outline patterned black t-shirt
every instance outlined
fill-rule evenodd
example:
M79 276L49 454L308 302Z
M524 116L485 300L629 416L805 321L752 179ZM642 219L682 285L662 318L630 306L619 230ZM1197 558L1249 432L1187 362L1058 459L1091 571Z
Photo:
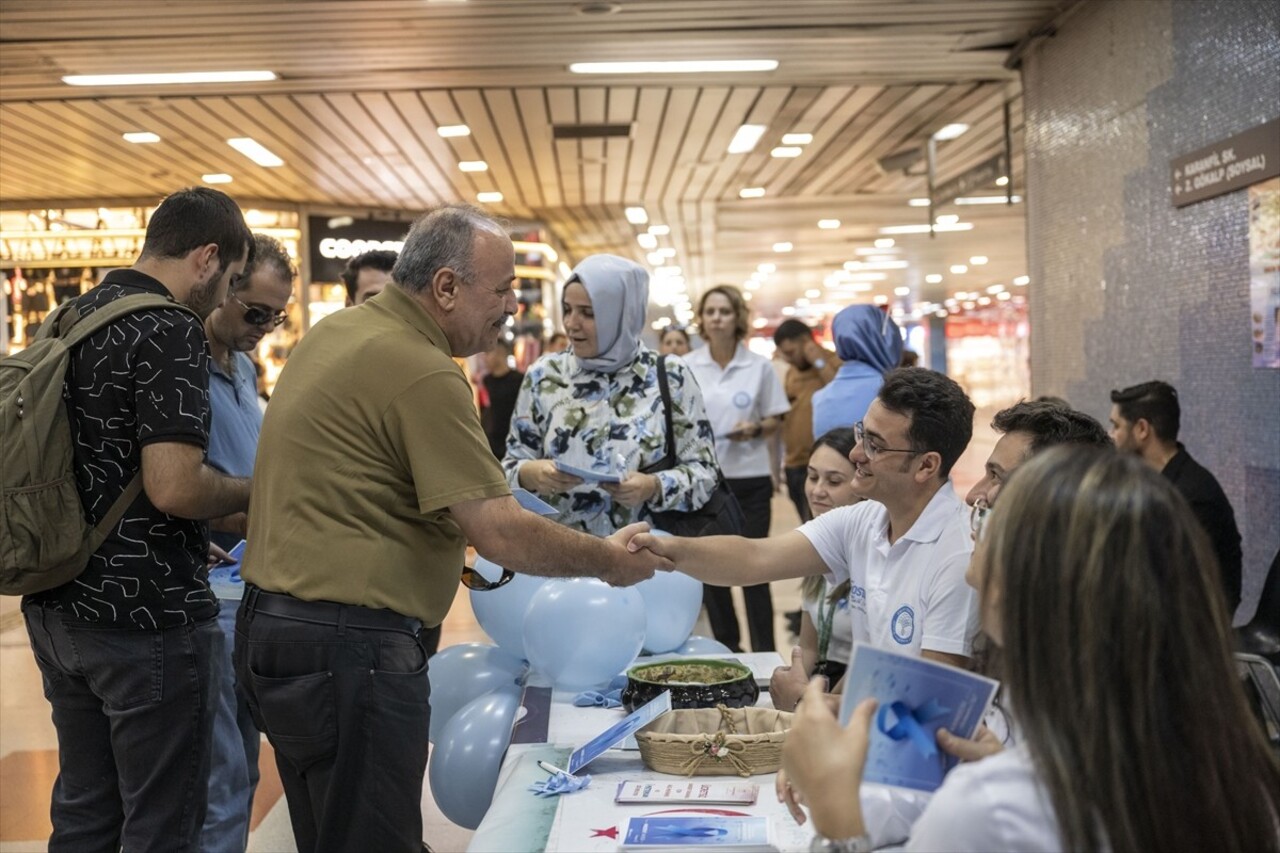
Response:
M72 431L74 462L79 490L91 524L103 517L141 466L141 447L157 440L207 446L209 422L207 341L202 325L186 311L162 309L131 314L89 337L73 352L64 389ZM30 598L79 620L120 628L157 629L201 621L217 614L217 601L208 584L205 561L209 534L205 522L177 518L155 509L143 491L76 580ZM126 295L147 292L170 295L160 282L135 270L115 270L76 303L83 315Z

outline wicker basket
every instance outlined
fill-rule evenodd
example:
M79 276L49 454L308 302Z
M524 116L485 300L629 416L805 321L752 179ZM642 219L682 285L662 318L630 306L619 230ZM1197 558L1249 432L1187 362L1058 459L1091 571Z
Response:
M736 775L744 777L774 772L780 768L782 748L793 714L765 708L730 708L720 705L713 709L674 710L665 714L639 730L635 735L644 765L657 772L674 775Z

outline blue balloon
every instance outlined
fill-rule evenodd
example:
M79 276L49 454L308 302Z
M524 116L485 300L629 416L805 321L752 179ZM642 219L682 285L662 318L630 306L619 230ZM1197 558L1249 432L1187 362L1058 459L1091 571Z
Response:
M517 573L511 581L497 589L486 591L470 590L471 606L478 622L485 631L500 647L521 659L526 659L523 636L524 614L530 600L547 578ZM483 558L478 558L475 567L477 572L488 580L495 581L501 577L502 568Z
M519 695L527 665L520 659L497 646L468 643L446 647L430 658L428 671L431 688L430 740L434 742L451 718L464 706L476 698L496 690L508 691Z
M728 647L711 638L696 635L689 637L687 641L676 650L676 654L688 656L726 654L732 653Z
M549 581L535 593L528 606L524 621L525 650L533 670L546 675L560 690L579 691L605 684L632 663L642 647L645 629L644 598L633 588L615 588L593 577Z
M644 649L650 653L662 653L675 650L688 639L702 608L702 582L680 572L656 572L652 577L634 586L644 599L646 622Z
M491 803L503 757L511 739L514 720L519 706L519 694L496 692L472 700L448 721L436 743L430 759L428 773L431 791L437 805L449 820L468 829L476 830Z

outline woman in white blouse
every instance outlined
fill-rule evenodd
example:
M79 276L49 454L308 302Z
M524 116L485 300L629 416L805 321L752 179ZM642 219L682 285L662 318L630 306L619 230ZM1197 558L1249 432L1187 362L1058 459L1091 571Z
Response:
M1136 458L1106 450L1063 446L1046 451L1017 469L980 534L968 578L979 592L984 630L1005 651L1003 678L1024 734L1019 746L952 770L916 822L908 850L1130 850L1280 850L1280 765L1247 705L1232 659L1232 635L1210 544L1182 498L1166 481ZM804 698L783 752L784 777L806 802L825 849L856 849L866 843L858 793L875 705L872 699L859 704L848 728L841 730L813 682Z
M581 262L570 275L563 294L564 327L570 341L570 350L541 357L526 373L516 404L502 464L511 485L534 491L559 511L556 521L586 532L604 536L644 517L645 511L687 511L703 507L715 487L717 475L712 433L697 386L679 357L660 356L640 341L648 298L648 275L640 265L613 255L592 255ZM674 467L645 474L644 470L666 459L666 426L657 370L660 357L665 365L671 399L676 455ZM584 477L565 472L566 466L584 472Z
M767 438L779 428L781 415L790 409L781 381L768 360L749 351L743 342L749 332L749 313L741 292L732 286L715 286L704 293L699 304L699 333L708 345L683 357L698 382L715 437L716 455L728 485L740 504L747 524L743 534L749 538L767 538L770 526L773 485ZM743 587L752 651L775 651L773 609L768 583ZM704 598L715 639L739 652L740 632L729 588L704 586Z

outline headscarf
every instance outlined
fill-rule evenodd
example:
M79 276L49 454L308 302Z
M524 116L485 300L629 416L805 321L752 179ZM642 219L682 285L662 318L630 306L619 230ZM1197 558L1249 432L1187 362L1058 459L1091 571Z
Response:
M858 304L845 307L833 319L832 329L838 356L843 362L858 361L871 366L883 374L898 366L903 348L903 341L899 328L885 311L871 305Z
M614 255L600 254L587 257L574 268L566 283L581 282L590 299L596 323L597 356L579 360L585 369L605 373L613 373L632 362L639 351L648 300L649 278L644 268L634 262Z

